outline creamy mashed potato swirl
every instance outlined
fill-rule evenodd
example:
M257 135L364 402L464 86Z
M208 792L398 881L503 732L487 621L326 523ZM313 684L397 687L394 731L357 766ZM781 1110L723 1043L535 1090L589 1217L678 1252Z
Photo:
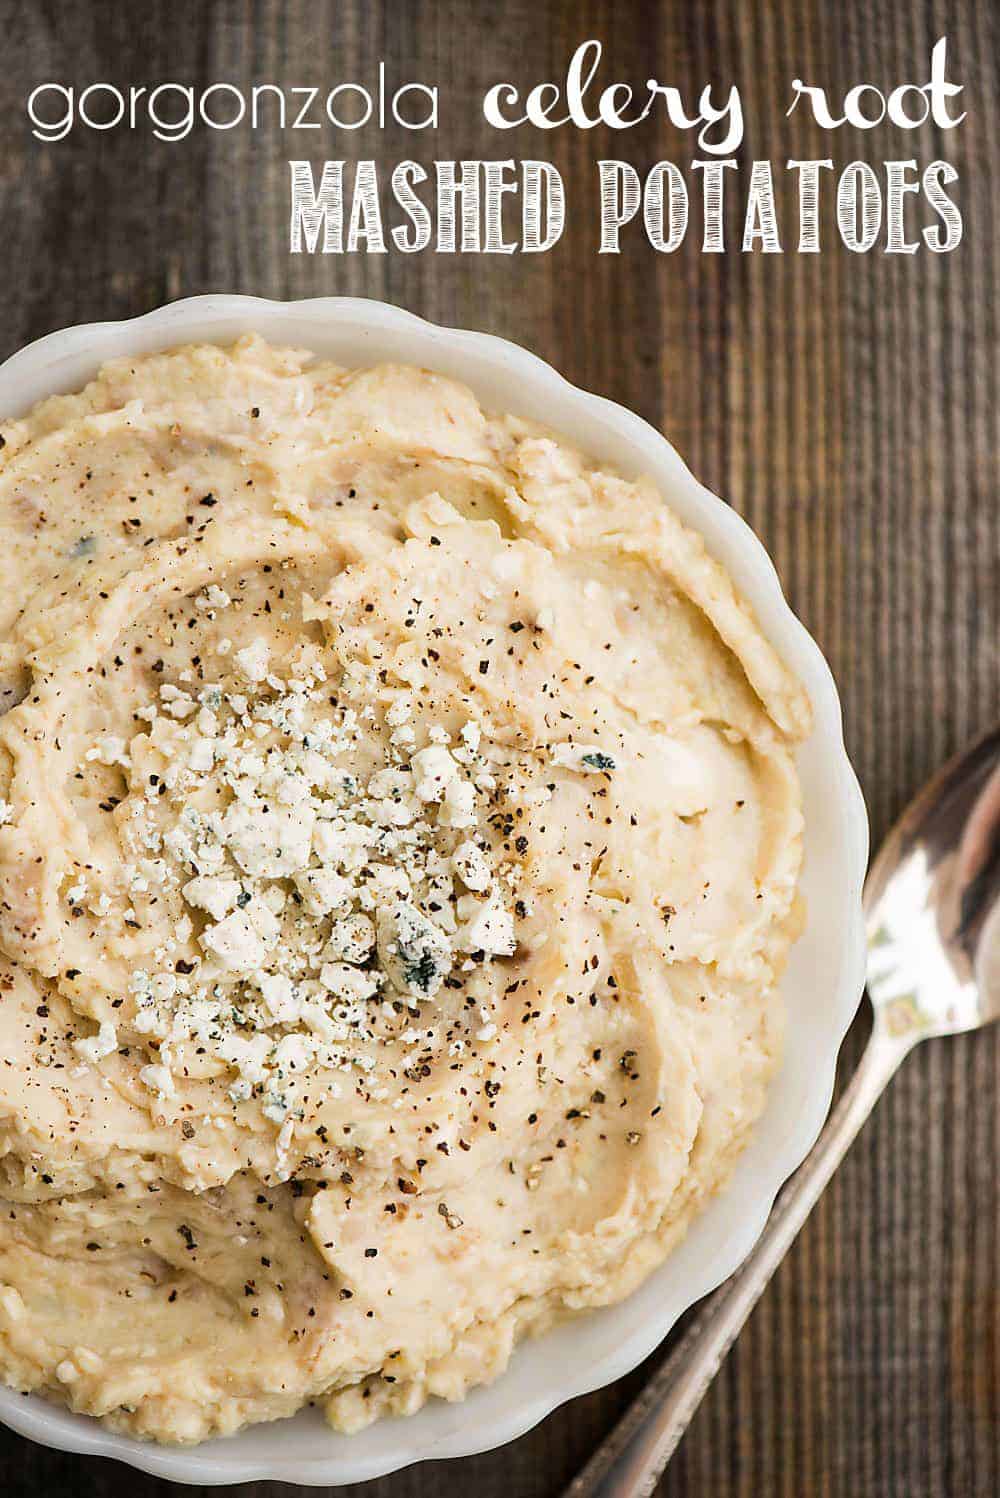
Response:
M467 389L415 368L344 370L249 337L229 349L198 347L109 364L82 394L46 400L21 421L1 422L0 903L0 1376L144 1437L190 1442L318 1402L339 1429L464 1393L503 1370L515 1340L565 1314L621 1299L660 1263L728 1173L761 1107L780 1047L779 977L798 922L801 810L792 750L809 725L808 703L717 566L647 484L626 482L520 420L487 417Z

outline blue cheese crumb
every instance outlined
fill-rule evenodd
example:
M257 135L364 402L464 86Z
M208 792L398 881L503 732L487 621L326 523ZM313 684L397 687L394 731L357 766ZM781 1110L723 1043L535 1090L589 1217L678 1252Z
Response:
M597 746L582 745L567 741L553 746L551 752L552 762L557 766L586 773L606 773L617 769L617 764L613 756Z
M400 901L379 911L377 918L378 956L391 983L401 992L431 997L438 991L452 964L451 946L445 933L410 902Z

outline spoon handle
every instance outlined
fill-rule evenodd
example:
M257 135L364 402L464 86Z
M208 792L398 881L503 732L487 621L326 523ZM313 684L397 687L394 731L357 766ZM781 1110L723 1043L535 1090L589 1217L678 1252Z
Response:
M809 1156L783 1191L755 1247L739 1269L712 1297L637 1399L565 1493L565 1498L648 1498L727 1353L819 1197L911 1045L912 1037L894 1037L878 1016L862 1060Z

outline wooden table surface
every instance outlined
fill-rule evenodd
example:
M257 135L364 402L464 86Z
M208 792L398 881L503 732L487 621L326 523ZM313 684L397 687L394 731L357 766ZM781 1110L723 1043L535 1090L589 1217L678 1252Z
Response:
M630 406L666 431L698 475L749 519L772 553L792 604L827 654L842 691L849 749L866 791L876 840L937 764L998 717L1000 514L997 489L998 73L1000 14L994 0L647 0L447 0L76 3L0 1L0 229L4 272L0 356L68 322L131 316L177 296L217 289L286 297L338 292L381 297L443 322L496 331L531 347L576 382ZM1000 1191L998 1185L1000 1033L929 1045L911 1058L838 1175L724 1367L657 1491L672 1498L994 1498L1000 1490ZM656 255L634 231L618 257L596 255L596 160L691 161L694 143L657 121L618 136L605 129L498 136L484 125L478 101L490 81L559 78L576 44L592 36L605 41L609 77L741 84L749 125L740 158L831 158L946 157L958 168L965 241L950 255L853 255L832 241L823 255L702 255L697 231L675 255ZM287 158L350 155L399 158L545 156L561 169L570 205L564 239L546 256L289 256ZM40 81L327 84L374 78L379 58L394 78L442 85L439 132L201 132L170 146L115 130L44 146L31 140L23 105ZM503 1452L407 1471L367 1486L365 1498L555 1498L641 1385L648 1368L567 1407ZM828 84L838 99L855 82L924 81L932 43L944 33L969 116L959 130L822 134L801 115L783 118L792 76ZM0 1441L6 1495L159 1495L171 1487L114 1466L36 1449L6 1433ZM794 248L795 207L783 188L779 208L786 247ZM741 210L733 193L727 229L738 238ZM860 1054L858 1027L845 1046L846 1067Z

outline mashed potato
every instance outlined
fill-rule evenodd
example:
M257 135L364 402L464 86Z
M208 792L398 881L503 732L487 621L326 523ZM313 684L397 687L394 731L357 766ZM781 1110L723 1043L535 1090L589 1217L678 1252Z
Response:
M809 705L716 565L652 490L602 471L543 431L484 414L468 390L421 370L387 366L351 372L249 339L109 364L88 388L0 426L3 716L0 720L0 1196L0 1375L140 1436L191 1442L319 1402L339 1429L465 1392L503 1370L515 1340L562 1315L621 1299L661 1262L727 1174L761 1108L780 1045L779 977L798 922L801 810L792 750L809 725Z

